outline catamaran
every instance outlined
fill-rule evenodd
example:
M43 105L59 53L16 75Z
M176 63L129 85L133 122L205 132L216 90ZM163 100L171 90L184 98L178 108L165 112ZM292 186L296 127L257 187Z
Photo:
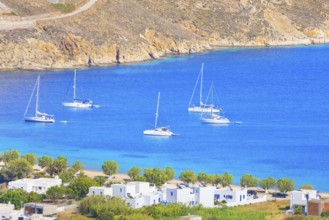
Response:
M45 113L39 112L38 107L39 109L39 96L40 78L40 74L38 77L35 85L32 92L28 105L25 111L24 116L25 121L30 122L38 122L49 123L53 123L55 122L54 115L50 115ZM34 116L26 116L28 110L34 93L35 91L36 88L36 101L35 112Z
M158 94L157 108L156 109L154 129L150 130L144 130L144 135L159 136L171 136L175 135L172 131L168 130L170 129L166 127L157 127L158 116L160 97L160 91Z
M213 111L213 104L210 104L209 107L209 112L202 112L201 119L201 120L203 123L216 124L228 124L231 122L227 118L223 116L223 110L221 108L217 109L220 111L216 113L216 112ZM213 83L212 84L210 90L207 97L206 103L208 102L209 98L211 99L211 103L213 103L214 96L215 90ZM221 113L222 115L220 115Z
M94 107L93 102L89 99L84 100L76 98L76 69L74 72L73 93L73 98L72 102L63 102L62 104L67 107L84 108L89 108Z
M221 111L217 108L216 108L213 106L205 104L202 101L202 96L203 78L203 73L204 65L203 62L199 73L199 74L197 78L193 92L189 103L188 111L191 112L195 112L199 113L206 112L215 112L213 113L220 112ZM196 106L192 104L197 87L199 83L200 80L200 93L199 102L199 106Z

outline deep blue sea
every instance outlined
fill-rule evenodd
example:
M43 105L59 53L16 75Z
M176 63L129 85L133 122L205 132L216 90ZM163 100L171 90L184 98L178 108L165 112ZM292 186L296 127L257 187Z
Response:
M72 96L72 88L73 70L53 71L20 71L0 72L0 151L16 149L23 153L34 152L39 156L44 155L54 156L63 155L68 157L70 164L79 159L87 168L100 170L103 162L107 160L114 160L119 162L119 172L126 172L133 166L139 166L143 168L172 166L175 170L177 177L182 170L192 169L196 172L218 173L231 172L234 176L234 181L237 185L241 176L247 172L259 178L271 176L278 178L286 177L295 180L297 189L301 184L310 183L320 191L329 191L329 46L228 49L201 54L174 57L143 63L81 69L77 71L77 80L78 96L92 99L101 108L87 109L72 109L64 107L61 103L66 95ZM231 124L227 126L213 126L200 123L200 114L188 113L187 108L202 62L204 65L204 91L205 95L213 81L226 116L233 122L239 121L243 124ZM41 74L40 99L40 110L55 115L57 121L53 124L27 123L23 121L23 115L38 74ZM159 119L160 125L170 125L171 130L180 135L168 138L148 137L143 135L143 130L153 128L158 91L161 92ZM65 119L69 123L59 123Z

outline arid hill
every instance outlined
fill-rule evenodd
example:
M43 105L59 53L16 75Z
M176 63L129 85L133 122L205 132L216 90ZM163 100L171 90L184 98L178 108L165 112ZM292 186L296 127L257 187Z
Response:
M255 46L288 45L320 43L329 42L329 2L324 0L186 0L98 0L89 10L68 18L40 21L39 20L34 28L0 31L0 69L21 68L25 69L64 68L86 65L90 62L94 65L100 65L118 62L133 62L159 58L168 54L193 53L211 49L221 46ZM7 5L17 11L22 6L16 5ZM28 2L43 2L46 0L32 0ZM0 0L0 2L7 3L12 0ZM24 0L18 1L23 4Z

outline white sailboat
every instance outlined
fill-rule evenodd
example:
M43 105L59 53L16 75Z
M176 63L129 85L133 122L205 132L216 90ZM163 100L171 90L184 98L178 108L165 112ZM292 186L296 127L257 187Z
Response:
M39 109L39 96L40 78L40 74L37 79L37 81L33 89L28 105L25 111L24 116L25 121L30 122L38 122L49 123L53 123L55 122L54 115L50 115L45 113L39 112L38 107ZM35 89L37 89L36 94L36 101L35 112L34 116L26 116L28 110L34 93L35 91Z
M144 130L144 135L159 136L172 136L175 134L168 129L170 128L164 127L157 127L158 116L160 97L160 91L158 94L158 99L155 117L155 120L154 129L150 130Z
M229 119L220 114L223 114L223 112L221 108L217 109L220 111L218 112L214 112L213 109L213 104L210 104L209 107L210 112L202 112L201 119L201 120L203 123L216 124L228 124L230 123ZM208 94L206 104L210 97L211 100L211 103L213 103L214 94L215 90L213 83Z
M191 112L201 113L204 112L213 112L215 113L221 111L213 106L205 104L202 101L202 96L203 78L203 73L204 65L202 62L202 65L193 91L189 104L188 111ZM200 90L199 105L197 106L193 105L192 102L193 101L197 86L198 86L199 81L200 79Z
M93 103L90 99L84 100L76 98L76 69L74 72L73 93L73 98L72 102L63 102L62 104L67 107L84 108L89 108L94 107Z

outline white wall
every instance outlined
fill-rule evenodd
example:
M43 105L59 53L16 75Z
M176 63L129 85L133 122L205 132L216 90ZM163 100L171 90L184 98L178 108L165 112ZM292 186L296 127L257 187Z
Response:
M90 187L89 189L88 196L93 195L100 195L109 196L113 196L113 193L112 188L104 187Z
M166 198L167 196L167 202L172 203L180 203L184 204L189 205L192 200L191 191L191 189L189 188L178 189L176 188L167 188L167 193Z
M45 194L47 190L51 187L56 186L60 186L62 182L62 180L58 178L41 178L37 179L22 179L14 181L9 182L8 184L8 188L11 189L22 189L23 191L30 192L35 192L39 194Z
M210 208L214 207L214 197L215 187L192 187L195 194L195 198L196 204L200 204L204 207Z

